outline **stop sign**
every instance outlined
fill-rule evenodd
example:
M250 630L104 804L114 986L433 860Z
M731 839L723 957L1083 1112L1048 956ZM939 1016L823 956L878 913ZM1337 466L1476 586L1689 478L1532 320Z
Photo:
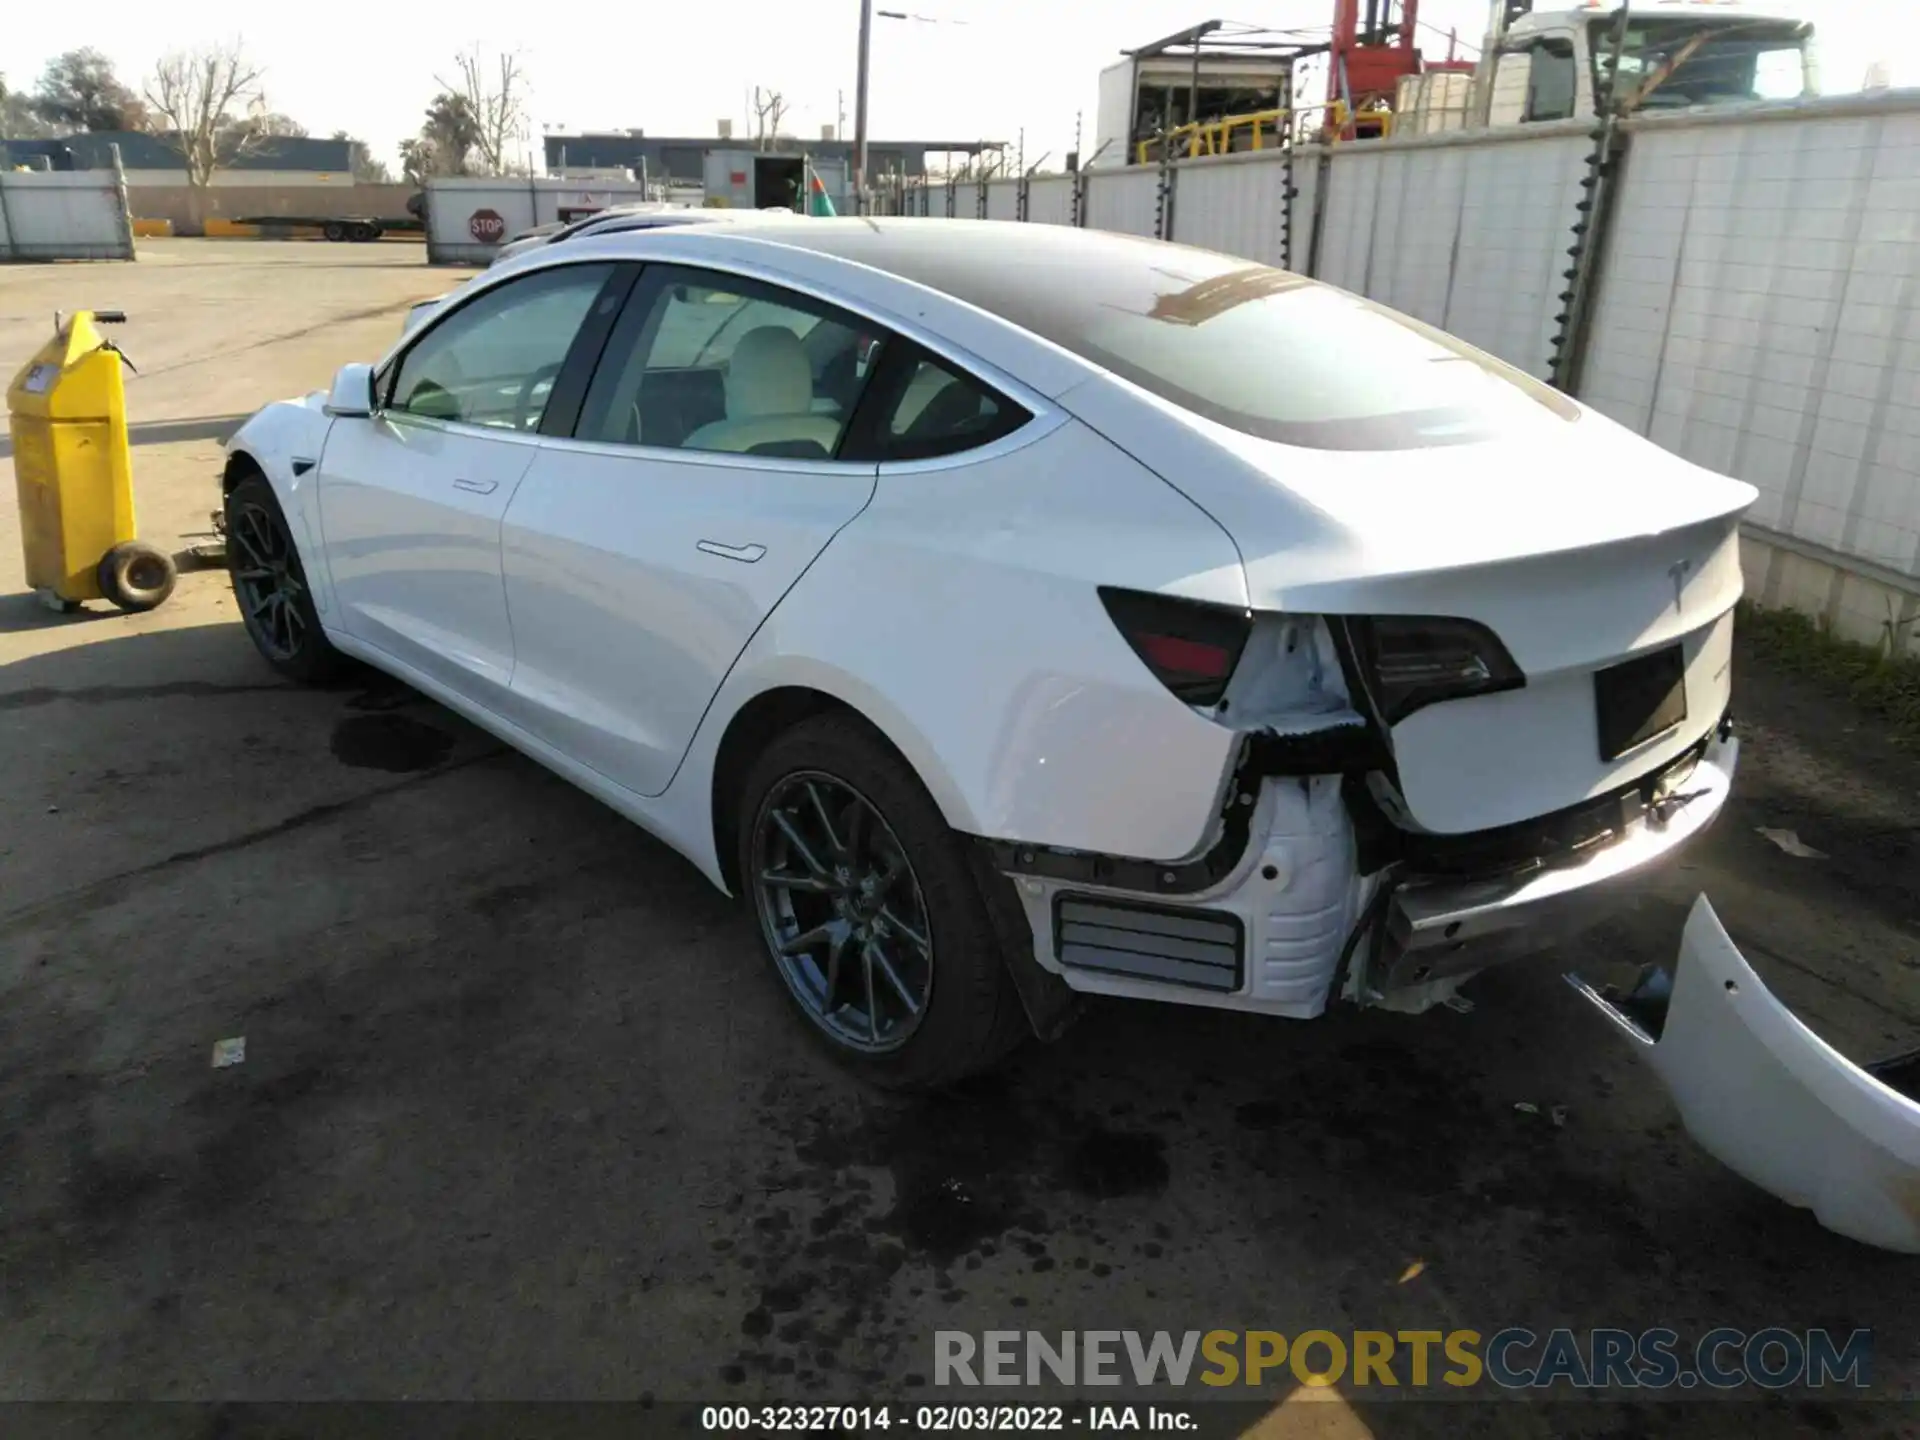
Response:
M473 212L469 220L469 231L474 240L481 243L497 243L505 236L505 221L495 210L483 208Z

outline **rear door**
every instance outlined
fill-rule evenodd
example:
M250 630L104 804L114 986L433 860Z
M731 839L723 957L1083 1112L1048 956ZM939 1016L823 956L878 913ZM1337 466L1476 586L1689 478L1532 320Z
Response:
M516 722L573 759L642 796L665 791L711 698L752 634L835 534L869 502L877 465L835 458L884 338L876 326L802 295L714 272L650 266L611 333L572 436L548 440L505 517L503 574L519 655L509 703Z
M430 323L378 381L379 408L369 417L336 419L321 456L318 494L328 562L345 631L493 709L507 690L515 656L500 567L501 520L539 449L540 432L563 367L597 305L617 303L619 286L632 272L604 263L545 269L498 286Z

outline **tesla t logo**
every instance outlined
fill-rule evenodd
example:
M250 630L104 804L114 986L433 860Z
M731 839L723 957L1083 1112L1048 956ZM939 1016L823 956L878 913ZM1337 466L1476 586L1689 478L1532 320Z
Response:
M1683 559L1670 566L1667 572L1673 583L1674 593L1674 602L1676 613L1682 612L1684 587L1692 567L1691 561Z

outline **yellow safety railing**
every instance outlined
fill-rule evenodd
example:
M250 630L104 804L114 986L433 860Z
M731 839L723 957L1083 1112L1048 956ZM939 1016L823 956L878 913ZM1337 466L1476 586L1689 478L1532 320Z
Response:
M1339 140L1352 124L1359 139L1386 138L1392 135L1394 116L1390 110L1367 108L1354 113L1344 100L1308 103L1292 109L1269 109L1181 125L1161 135L1137 142L1135 164L1152 164L1159 158L1159 146L1164 142L1175 157L1189 159L1276 147L1284 143L1296 118L1314 111L1327 112L1321 135L1299 134L1298 140Z

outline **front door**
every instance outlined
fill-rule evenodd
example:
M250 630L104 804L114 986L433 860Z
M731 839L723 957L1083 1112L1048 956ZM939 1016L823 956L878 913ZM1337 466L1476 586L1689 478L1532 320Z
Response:
M537 453L545 407L581 326L611 282L616 266L593 264L544 269L486 291L431 321L378 383L379 407L371 417L336 419L320 459L320 509L327 556L343 630L492 709L511 680L514 650L500 567L501 520Z
M832 538L872 497L877 465L833 458L877 354L878 328L808 298L719 273L649 267L608 341L573 437L548 439L506 516L503 564L519 657L509 702L511 717L570 757L640 795L666 790L712 697L756 629Z

